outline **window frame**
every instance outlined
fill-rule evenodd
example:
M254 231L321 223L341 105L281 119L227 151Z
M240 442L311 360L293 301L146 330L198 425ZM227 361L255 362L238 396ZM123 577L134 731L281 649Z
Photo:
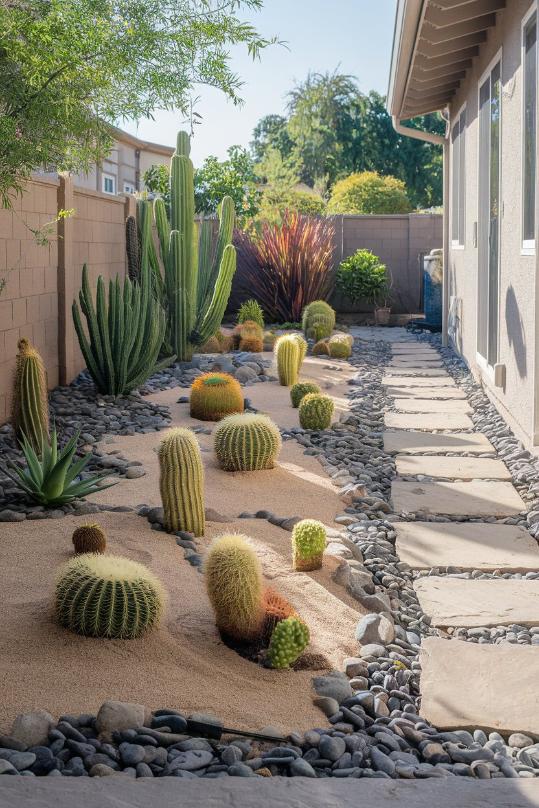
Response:
M127 182L123 182L123 193L127 193L134 194L136 191L134 183Z
M116 195L116 176L112 174L103 172L102 175L102 192L111 195ZM106 180L111 180L112 184L112 190L110 191L106 189Z
M537 149L537 140L539 73L539 43L537 27L539 23L538 4L535 0L521 20L521 69L522 73L521 94L521 188L520 237L521 255L535 256L536 248L535 231L533 239L524 239L525 206L525 182L526 171L525 162L526 130L525 126L526 84L525 64L526 48L525 36L528 25L535 15L536 33L536 40L535 47L536 51L535 70L535 141L534 148L535 154ZM538 203L536 188L537 171L538 167L536 160L533 188L534 211ZM534 214L534 232L536 216Z
M451 171L451 249L464 250L466 242L466 138L467 125L466 120L466 102L459 109L451 129L451 158L452 162ZM457 237L453 239L453 230L456 219ZM457 188L455 196L455 172L456 171ZM458 162L455 158L455 151L458 151ZM454 132L458 126L458 134L454 137ZM461 222L462 215L462 231L460 228ZM456 218L455 216L455 204L456 205ZM458 149L456 148L458 140Z

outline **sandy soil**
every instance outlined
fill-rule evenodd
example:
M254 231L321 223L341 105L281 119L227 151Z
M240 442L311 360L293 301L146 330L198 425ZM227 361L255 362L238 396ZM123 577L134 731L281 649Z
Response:
M163 581L170 595L165 618L159 630L135 641L106 641L80 637L55 625L51 606L56 566L71 556L71 535L75 526L88 521L88 516L0 525L2 631L0 636L1 730L8 730L16 713L41 706L53 713L95 711L106 697L141 702L151 708L168 706L186 711L212 711L229 725L253 729L271 725L285 731L293 729L303 730L326 722L311 700L311 671L273 672L246 661L224 645L216 631L202 576L186 562L173 537L151 530L146 520L131 513L104 513L97 518L107 532L109 552L121 554L148 565ZM222 532L243 532L251 538L260 556L266 581L289 598L311 628L311 651L327 661L321 668L340 667L343 657L356 652L353 636L359 605L331 580L331 559L325 559L323 570L297 574L291 571L289 533L260 519L238 520L239 512L266 508L280 515L318 518L330 526L343 506L319 463L292 440L284 443L278 467L269 471L233 474L220 471L212 454L212 435L199 435L205 467L206 506L215 509L224 521L209 521L202 548ZM156 450L159 433L116 438L103 448L142 462L147 474L137 480L123 480L94 499L117 505L160 504ZM272 382L246 389L254 404L284 426L297 424L297 411L290 407L288 390ZM303 377L319 380L336 399L338 409L346 409L346 379L352 371L348 365L322 359L308 359ZM174 425L200 424L188 417L188 406L175 403L186 392L177 388L151 396L153 400L171 404Z

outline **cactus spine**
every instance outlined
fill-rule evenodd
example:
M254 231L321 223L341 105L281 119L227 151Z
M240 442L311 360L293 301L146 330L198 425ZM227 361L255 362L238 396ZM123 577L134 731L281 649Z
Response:
M199 445L193 432L184 428L176 428L169 431L161 441L158 452L160 471L160 491L163 504L166 529L170 532L185 531L192 533L196 536L203 536L205 527L205 515L203 499L204 473Z
M226 471L248 471L268 469L273 468L281 447L281 436L278 428L268 416L258 414L244 413L245 414L227 416L220 422L215 431L215 449L221 468Z
M268 658L272 667L278 669L282 669L290 667L298 658L303 652L309 642L310 637L308 627L299 619L294 617L290 617L279 622L276 626L272 635L268 652Z
M292 386L297 382L298 376L298 369L300 364L301 352L300 346L297 340L291 335L286 335L279 338L275 345L274 352L276 357L279 381L282 386Z
M266 642L270 641L273 632L278 622L289 617L298 617L297 613L289 601L282 595L270 587L266 587L263 596L263 606L265 618L264 627L264 637Z
M242 535L224 535L214 540L209 549L205 564L205 575L208 595L215 614L217 628L225 635L241 641L250 641L260 636L263 627L264 617L262 598L262 572L260 562L247 537Z
M244 401L241 386L238 381L228 374L222 373L210 372L199 377L192 383L190 399L190 416L202 420L217 421L232 413L241 413L244 409Z
M315 430L324 430L330 428L334 407L333 400L328 396L314 393L310 393L303 397L299 407L299 416L300 424L304 429Z
M47 390L47 376L44 364L38 351L32 346L28 340L23 338L18 343L19 352L16 359L13 401L12 408L12 421L13 429L20 438L25 436L36 452L40 453L44 437L48 442L49 428L49 420Z
M308 349L308 344L301 334L295 333L291 335L298 345L299 350L298 365L298 375L300 371Z
M325 526L319 521L311 519L305 519L297 523L294 527L292 533L293 566L296 571L309 571L321 568L322 564L322 557L327 541L327 535Z
M85 524L76 528L72 536L72 540L74 547L75 554L96 553L104 553L106 549L106 536L102 528L97 524Z
M59 569L56 586L56 616L61 625L77 633L88 636L119 639L134 639L158 624L164 609L165 595L160 581L143 565L123 557L92 554L78 555Z
M321 391L319 386L313 382L306 381L304 382L299 382L292 386L290 391L292 407L298 408L304 396L310 393L320 393Z
M234 204L229 196L224 197L218 209L219 229L215 250L212 249L211 221L203 221L198 228L194 221L195 212L193 166L190 156L190 141L186 132L178 132L176 151L171 159L170 180L171 213L169 222L163 200L155 199L154 214L159 238L164 269L166 294L170 319L170 338L173 349L180 361L190 360L194 350L214 335L222 320L227 305L236 268L236 251L232 244L235 215Z
M329 356L329 341L326 337L325 339L321 339L316 342L312 349L313 356L317 356L322 355Z
M304 308L302 318L302 326L305 336L317 341L330 336L335 326L336 318L335 311L325 301L317 300L309 304Z
M350 335L344 334L336 334L329 339L328 344L329 356L333 358L339 358L346 359L350 357L352 352L353 339Z

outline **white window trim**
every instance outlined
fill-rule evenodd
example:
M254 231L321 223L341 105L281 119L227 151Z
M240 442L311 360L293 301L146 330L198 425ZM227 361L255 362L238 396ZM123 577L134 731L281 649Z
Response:
M521 206L520 217L521 239L521 256L534 256L536 251L536 244L535 239L526 240L522 238L523 233L524 215L524 154L525 132L524 126L525 116L525 76L524 69L525 47L524 34L526 26L535 13L536 15L536 23L539 27L539 17L537 0L533 0L528 10L522 19L521 24L521 69L522 73L521 92L521 119L522 123L521 130ZM536 96L539 88L539 61L536 65ZM536 45L536 53L539 54L539 38L537 38ZM539 106L536 99L536 117L538 116L539 110ZM539 200L536 197L535 204L537 205ZM536 173L538 168L536 163ZM536 139L538 136L536 131Z
M102 192L111 195L116 195L116 176L112 174L108 173L102 173ZM113 191L107 191L105 188L105 179L111 179L113 186Z
M458 239L451 239L451 249L454 250L461 251L465 249L466 231L466 208L465 206L464 217L464 237L462 242ZM452 128L451 133L455 125L460 124L460 119L462 115L466 110L466 102L460 108L454 119L454 123ZM451 213L451 229L453 222L453 181L452 183L453 176L451 176L451 203L450 207ZM459 185L460 183L460 149L459 151ZM452 147L451 155L453 160L454 151ZM458 208L459 200L457 200L457 216L458 214ZM465 147L466 145L466 134L465 136ZM465 130L467 129L467 124Z
M135 192L135 187L133 183L125 182L124 181L123 188L123 193L129 193L134 194Z

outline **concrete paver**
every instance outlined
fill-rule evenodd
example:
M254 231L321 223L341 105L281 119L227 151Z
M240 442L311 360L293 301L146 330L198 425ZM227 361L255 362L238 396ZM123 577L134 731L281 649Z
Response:
M460 454L494 454L496 450L485 435L477 432L471 433L443 433L431 434L419 431L396 430L383 432L384 450L388 453L423 454L427 452L437 454L455 453Z
M413 398L396 398L394 402L395 408L399 411L413 413L462 413L471 414L473 410L467 401L460 399L448 400Z
M505 517L515 515L526 510L525 504L512 484L507 482L474 480L469 482L411 482L397 480L392 483L391 496L395 512L420 513L475 517Z
M423 475L430 477L461 479L488 479L511 480L511 474L503 461L492 458L462 457L445 457L414 455L396 455L396 469L398 474L402 476Z
M386 427L396 429L401 429L422 430L426 431L435 430L450 430L473 429L473 422L467 414L463 413L408 413L386 412L384 416L384 422Z

